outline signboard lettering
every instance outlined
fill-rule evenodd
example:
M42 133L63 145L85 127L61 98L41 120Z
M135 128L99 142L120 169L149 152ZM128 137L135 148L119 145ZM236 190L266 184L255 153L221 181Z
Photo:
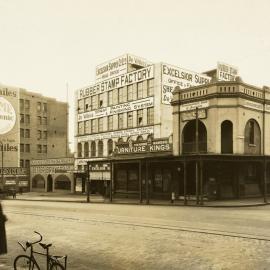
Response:
M218 62L217 65L217 79L220 81L235 81L237 76L238 76L238 69L235 67L224 63Z
M180 112L187 111L195 110L196 108L200 109L201 108L205 108L209 107L209 101L197 101L199 102L195 102L181 105L180 108Z

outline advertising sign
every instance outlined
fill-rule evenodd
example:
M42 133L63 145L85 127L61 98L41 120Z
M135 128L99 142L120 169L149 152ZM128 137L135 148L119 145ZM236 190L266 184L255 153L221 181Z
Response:
M173 145L168 142L168 140L158 140L147 142L149 141L137 142L130 142L118 144L115 150L115 155L134 154L149 153L164 152L168 152L172 151L172 146Z
M181 115L182 121L188 121L196 119L196 111L194 110L192 111L185 112ZM200 110L198 110L198 118L201 119L205 119L207 117L206 110L204 109Z
M59 165L57 166L34 166L30 168L31 174L31 175L36 174L52 174L60 172L63 172L74 171L74 165Z
M96 81L98 82L100 81L109 79L113 77L121 75L125 73L127 73L127 55L123 55L121 56L116 58L99 65L96 68Z
M19 129L19 121L18 117L19 113L19 90L16 88L7 87L0 85L0 145L0 150L3 151L4 160L3 162L4 167L19 167L19 134L20 136ZM1 161L1 154L0 159Z
M134 65L142 67L146 67L150 65L152 65L152 63L148 61L143 58L129 54L128 55L128 63Z
M196 108L201 109L201 108L205 108L209 107L209 101L197 101L199 102L194 102L186 104L181 105L180 108L180 112L187 111L195 110Z
M135 101L125 103L112 106L95 110L90 112L86 112L81 114L78 114L78 122L84 121L97 118L99 117L103 117L120 113L122 113L136 110L141 109L152 107L154 106L154 98L152 97L148 97L150 98L147 98Z
M87 97L98 94L117 88L122 87L148 79L150 79L154 77L154 65L128 73L109 79L81 89L79 89L77 95L78 99L86 98Z
M30 163L32 166L37 165L52 165L69 164L74 164L74 158L54 158L52 159L46 159L38 160L40 159L35 160L31 160Z
M154 132L154 127L152 126L148 126L146 127L129 129L125 130L121 130L103 133L90 135L82 136L78 137L78 142L84 142L94 140L99 140L117 138L133 136L137 136L145 134L153 134Z
M235 81L237 76L238 76L238 68L235 67L224 63L218 62L217 65L217 79L220 81Z
M174 89L177 86L181 88L179 89L183 89L204 84L210 83L211 78L205 75L191 71L181 68L166 64L162 64L161 70L162 74L162 101L160 101L164 104L170 104L170 103L172 99L172 93Z

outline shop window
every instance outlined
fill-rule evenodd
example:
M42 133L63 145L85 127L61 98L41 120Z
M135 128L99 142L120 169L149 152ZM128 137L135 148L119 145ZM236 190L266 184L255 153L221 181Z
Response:
M127 115L127 124L128 128L134 127L133 126L133 110L132 112L128 112Z
M147 124L150 125L154 124L154 108L147 108Z
M143 126L143 110L137 110L137 126Z
M83 144L79 143L77 145L77 155L78 157L82 157L82 145Z
M149 96L153 96L154 94L154 79L151 79L147 81L147 95Z
M110 139L108 141L108 148L107 146L108 152L108 156L111 156L113 153L113 141L114 140Z
M91 146L91 156L94 157L96 156L96 145L95 141L92 141Z
M101 157L103 156L103 141L99 141L98 144L98 156Z
M171 178L171 171L166 169L155 169L154 174L154 187L153 187L155 192L162 193L168 193L170 192Z

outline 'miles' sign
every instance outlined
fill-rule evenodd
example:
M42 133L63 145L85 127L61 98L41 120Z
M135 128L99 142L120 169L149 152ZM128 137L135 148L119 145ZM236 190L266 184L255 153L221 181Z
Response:
M116 148L115 151L115 155L135 154L148 153L167 152L171 152L172 150L172 144L169 143L167 139L162 139L164 140L145 141L137 142L133 142L119 143Z

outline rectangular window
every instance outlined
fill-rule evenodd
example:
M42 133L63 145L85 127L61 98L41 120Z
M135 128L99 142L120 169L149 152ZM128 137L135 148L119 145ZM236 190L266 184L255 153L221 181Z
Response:
M111 90L112 91L108 91L108 106L111 106L113 103L113 91Z
M24 129L21 128L20 131L20 137L23 138L24 138Z
M21 168L24 167L24 160L20 159L20 166Z
M25 144L25 152L29 153L30 151L30 144Z
M82 99L78 101L78 113L80 113L84 112L84 99Z
M255 138L254 134L255 130L254 127L255 129L254 121L250 120L252 121L249 121L249 144L255 144Z
M138 87L137 94L138 92L137 98L139 99L143 98L143 82L139 82L137 86Z
M99 118L98 121L98 131L101 132L103 131L103 118Z
M24 152L24 144L20 144L20 151L21 153Z
M124 87L123 90L123 102L127 102L127 87Z
M24 100L22 99L20 99L20 110L24 110Z
M25 137L26 138L30 138L30 129L25 129L25 135L24 133Z
M84 133L84 122L79 122L78 125L78 133L79 135L83 135Z
M20 114L20 123L24 123L24 114Z
M97 119L92 119L91 122L91 131L92 133L96 133L97 132L96 129L97 129L96 122Z
M118 129L123 129L123 124L124 114L122 113L120 114L118 114Z
M85 134L90 134L91 133L91 129L90 122L91 124L90 120L88 120L84 122L85 128Z
M24 103L26 111L27 110L31 109L30 108L30 101L29 100L25 100Z
M91 111L91 98L89 97L85 99L85 111Z
M43 145L43 153L47 153L47 145Z
M25 122L26 124L30 124L30 116L31 115L27 114L25 116Z
M133 100L136 100L137 98L137 83L134 83L133 86Z
M38 130L37 133L37 138L39 141L42 137L42 133L41 130Z
M127 117L127 124L128 128L134 127L133 126L133 112L128 112Z
M25 160L25 167L28 168L30 167L30 160Z
M47 139L47 131L43 131L43 139Z
M128 85L127 90L127 99L128 101L132 101L133 99L133 85Z
M41 125L42 123L42 119L39 115L37 118L38 125Z
M123 87L122 87L118 89L118 103L123 103Z
M37 111L40 112L41 112L41 102L37 102Z
M154 79L151 79L147 81L147 96L153 96L154 94Z
M97 108L97 95L91 97L92 110L98 109Z
M42 147L39 143L37 146L37 153L42 153Z
M47 112L47 103L43 103L43 108L42 106L43 112Z
M104 95L103 94L99 94L98 97L98 106L99 108L104 107Z
M113 130L113 116L109 116L108 119L108 129L109 131Z
M147 124L149 125L154 124L154 108L147 108Z
M47 125L47 117L43 117L42 119L43 123L43 125Z
M142 126L143 124L143 110L137 110L137 126Z

